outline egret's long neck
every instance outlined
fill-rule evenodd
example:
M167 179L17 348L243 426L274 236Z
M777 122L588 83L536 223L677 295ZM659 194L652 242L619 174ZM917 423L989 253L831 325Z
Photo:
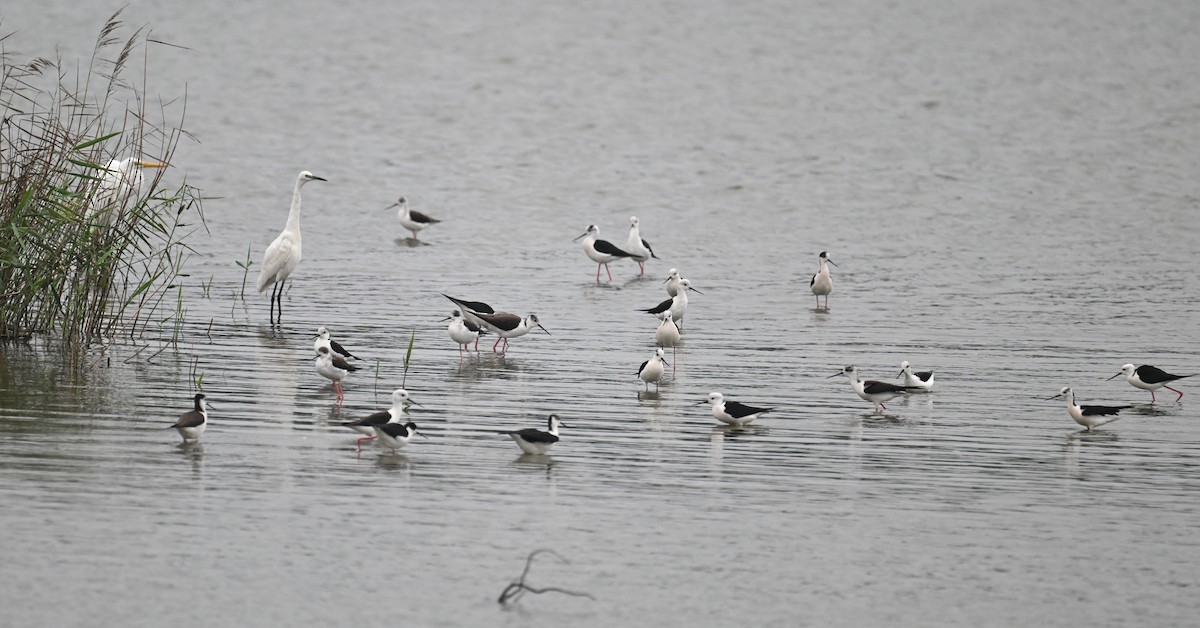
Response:
M288 218L286 229L295 233L299 238L300 230L301 187L302 189L303 181L298 179L295 186L291 207Z

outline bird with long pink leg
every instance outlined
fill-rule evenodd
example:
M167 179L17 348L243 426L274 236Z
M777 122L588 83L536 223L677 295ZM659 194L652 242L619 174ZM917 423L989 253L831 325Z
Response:
M1164 387L1178 394L1176 402L1180 401L1184 393L1168 385L1170 383L1196 375L1173 375L1153 366L1143 365L1136 367L1132 364L1124 364L1121 372L1109 378L1109 380L1124 375L1128 383L1139 389L1150 391L1152 396L1152 403L1156 403L1155 391Z
M392 394L392 406L387 410L374 413L358 420L342 423L342 425L364 435L356 440L356 449L361 452L361 442L373 440L377 437L375 427L389 423L398 424L404 416L405 403L421 404L411 399L410 395L405 389L401 388L395 390Z
M348 363L339 355L334 354L328 347L321 346L315 359L315 366L317 373L331 381L339 403L344 401L344 392L341 382L351 372L358 370L358 367Z
M589 258L597 263L596 282L600 282L600 272L602 265L608 274L609 282L613 279L608 264L618 259L634 257L629 253L619 248L606 240L597 239L599 228L595 225L590 225L584 233L577 237L573 241L584 239L583 246L585 253Z

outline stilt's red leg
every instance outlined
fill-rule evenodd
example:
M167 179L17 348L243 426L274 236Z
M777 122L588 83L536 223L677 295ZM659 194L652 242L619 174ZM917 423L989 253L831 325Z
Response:
M478 335L476 336L475 345L475 352L478 353L478 349L479 339Z
M598 263L596 277L596 281L598 284L600 280L600 276L601 264Z
M493 352L496 352L496 350L502 339L504 341L503 337L498 337L496 342L493 347Z
M606 263L605 262L604 267L608 275L608 278L611 283L612 279L611 271L608 264Z
M356 440L357 451L361 451L361 443L364 441L374 440L377 437L373 436L368 437L363 437Z
M1165 386L1166 388L1175 392L1178 393L1177 402L1181 399L1184 393L1183 392L1173 388L1169 386Z
M1154 390L1150 391L1152 395L1152 403L1153 405L1156 401L1156 398Z
M644 264L643 262L639 262L639 267L640 269L639 276L643 276L644 274Z

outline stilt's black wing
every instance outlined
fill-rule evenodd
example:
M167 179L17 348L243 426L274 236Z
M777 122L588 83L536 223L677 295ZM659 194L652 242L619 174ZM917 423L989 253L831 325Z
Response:
M658 259L649 243L645 239L641 239L642 245L649 251L652 258Z
M335 341L330 340L330 346L334 352L344 357L351 358L360 359L356 356L352 354L341 345Z
M896 385L890 383L870 380L864 382L864 392L867 394L878 394L891 392L898 393L905 393L910 387Z
M919 379L924 382L928 382L935 372L929 371L927 372L918 372L914 375Z
M666 299L666 300L651 308L637 310L640 311L647 312L653 314L658 314L669 310L673 303L673 299Z
M418 211L413 210L409 210L409 215L412 219L415 222L427 224L433 224L441 221Z
M734 401L725 401L725 412L735 418L741 418L755 414L770 412L773 408L759 408L750 406Z
M494 313L494 309L486 303L462 300L450 296L443 293L445 297L461 307L474 313L483 313L490 314Z
M597 252L620 257L630 257L632 255L618 248L610 242L603 240L596 240L593 245Z
M529 428L516 431L505 431L499 433L506 434L514 434L526 441L532 443L556 443L559 439L559 437L548 432L532 428Z
M1141 365L1134 371L1142 381L1148 384L1166 383L1187 377L1191 377L1192 375L1179 376L1168 373L1156 367L1148 365Z
M1129 408L1133 406L1107 406L1085 405L1084 406L1080 406L1082 414L1085 416L1095 416L1114 415L1118 414L1120 410Z
M340 355L334 354L332 357L332 364L337 368L351 372L359 370L356 366L350 364L343 359Z
M522 320L520 316L508 313L499 313L493 314L477 313L476 316L486 323L504 331L511 331L517 328L520 324Z
M642 362L636 374L640 376L640 375L644 370L649 362L649 360Z
M182 414L173 427L180 428L191 428L201 426L205 421L205 416L201 412L194 410Z
M386 424L391 418L391 414L387 411L380 411L372 414L364 418L349 422L343 422L341 426L350 427L370 426Z

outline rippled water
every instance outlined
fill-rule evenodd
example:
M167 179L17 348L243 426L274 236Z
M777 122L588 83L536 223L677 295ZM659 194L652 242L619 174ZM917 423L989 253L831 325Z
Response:
M1200 428L1189 381L1181 404L1106 379L1127 362L1199 372L1196 156L1200 10L1193 4L928 2L889 6L872 3L439 3L176 4L129 8L127 19L190 51L155 46L147 72L164 93L188 83L188 128L202 140L177 152L176 171L211 194L187 289L188 322L179 350L118 348L112 361L76 378L41 344L0 346L0 625L323 625L401 621L418 625L1110 625L1187 623L1196 613ZM330 179L304 188L304 258L285 301L284 325L268 327L266 296L236 299L247 244L255 259L283 225L292 182L302 168ZM442 292L541 317L548 331L513 340L508 354L459 357L439 320L453 309ZM674 370L659 393L645 394L633 373L652 350L655 319L634 310L659 303L666 269L677 266L696 286ZM421 404L411 415L428 436L394 457L369 446L360 456L340 422L386 407L413 330L416 340L406 386ZM67 55L86 53L106 12L47 2L6 11L13 47L39 53L57 39ZM661 258L639 279L629 264L614 264L614 282L595 283L593 266L571 240L593 222L619 243L632 213ZM936 393L893 402L882 418L832 374L851 362L876 379L894 377L901 359L939 372ZM311 368L311 333L322 324L370 365L349 380L343 407ZM552 547L572 562L536 561L528 582L589 592L596 601L545 593L503 613L494 600L539 547ZM1081 434L1053 393L1073 385L1083 402L1138 404L1117 423ZM199 375L215 407L202 446L182 448L166 425L185 409ZM496 430L538 426L553 411L570 426L549 458L525 458ZM778 409L744 430L723 429L699 403L712 391ZM387 206L399 195L442 220L413 247ZM806 286L823 249L837 262L830 311L816 311Z

